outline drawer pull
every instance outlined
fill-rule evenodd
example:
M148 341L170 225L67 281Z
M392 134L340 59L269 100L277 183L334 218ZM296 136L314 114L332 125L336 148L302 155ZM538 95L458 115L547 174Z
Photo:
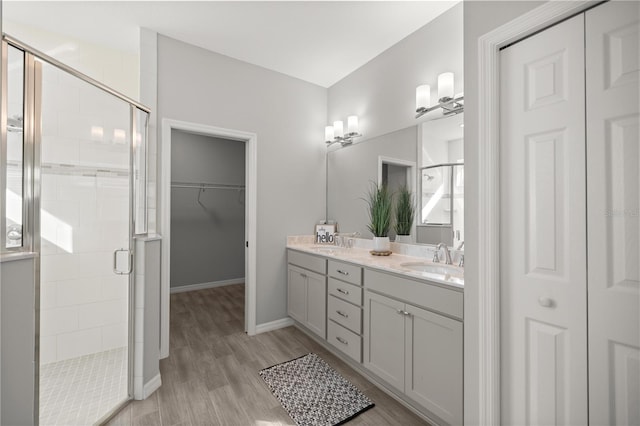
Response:
M302 273L301 276L303 278L308 278L308 276L306 274Z
M344 290L340 288L337 288L337 291L343 294L348 295L349 295L349 291Z
M340 270L339 268L337 271L340 274L347 276L349 275L349 272Z
M412 315L408 312L402 309L398 309L397 312L397 313L405 316L409 316Z
M348 341L347 341L344 339L338 336L337 335L336 340L345 345L348 345Z
M336 310L336 313L341 316L345 318L348 318L348 314L345 313L339 310Z

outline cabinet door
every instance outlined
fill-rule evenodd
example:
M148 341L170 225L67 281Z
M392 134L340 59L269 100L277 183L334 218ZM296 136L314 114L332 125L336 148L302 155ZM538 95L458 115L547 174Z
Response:
M463 363L462 354L463 348L462 323L458 321L406 304L406 311L410 314L407 318L405 341L406 345L405 366L405 393L418 403L450 424L462 424L463 378Z
M307 271L307 281L306 300L307 312L305 325L314 332L324 339L326 338L326 276Z
M306 324L306 309L307 291L306 274L302 269L289 265L288 270L288 315L292 318L303 324Z
M405 331L404 304L393 299L366 291L365 296L364 352L364 363L365 367L392 386L404 392Z

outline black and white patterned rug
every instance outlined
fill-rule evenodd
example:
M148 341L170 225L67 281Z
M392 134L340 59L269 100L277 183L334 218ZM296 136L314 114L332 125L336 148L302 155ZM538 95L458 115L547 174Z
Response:
M299 358L264 369L259 373L284 408L297 425L337 425L345 423L371 407L375 404L356 387L332 368L316 354L310 353Z

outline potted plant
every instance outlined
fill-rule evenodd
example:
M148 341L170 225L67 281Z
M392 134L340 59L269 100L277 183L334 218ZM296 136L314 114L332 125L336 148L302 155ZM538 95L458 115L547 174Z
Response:
M406 185L403 185L398 191L396 196L395 217L394 229L397 235L396 240L394 241L401 243L411 243L411 239L410 235L414 217L415 209L413 195Z
M373 251L379 253L389 252L390 248L390 244L388 234L391 226L392 210L392 195L389 191L386 185L380 185L373 183L368 195L367 203L369 207L369 213L370 221L368 228L374 236L373 240L374 246Z

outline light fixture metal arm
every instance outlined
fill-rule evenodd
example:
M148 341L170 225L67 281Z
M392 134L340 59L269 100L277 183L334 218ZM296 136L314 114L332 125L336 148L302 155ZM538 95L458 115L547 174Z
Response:
M463 95L452 98L441 98L437 104L428 108L424 108L422 107L416 110L415 118L419 118L428 113L434 111L438 109L442 109L445 116L457 114L464 111L464 103L463 105L464 96Z

